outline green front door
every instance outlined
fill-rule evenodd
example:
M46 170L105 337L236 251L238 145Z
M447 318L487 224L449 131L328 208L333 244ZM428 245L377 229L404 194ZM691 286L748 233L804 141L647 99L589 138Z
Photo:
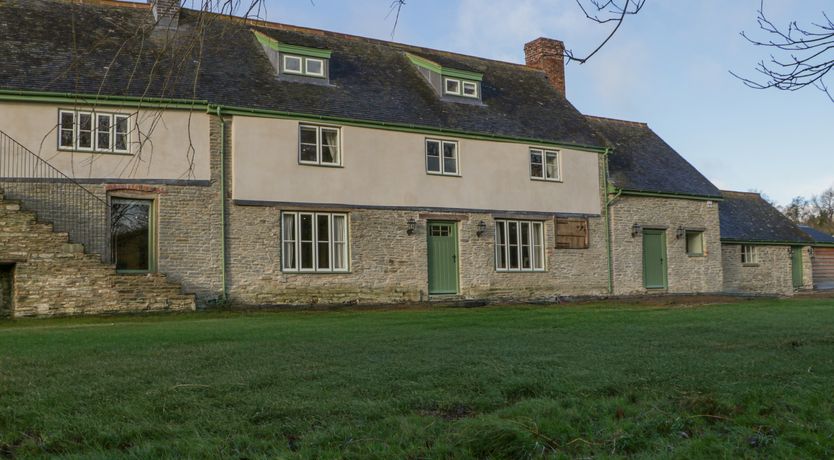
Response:
M666 250L665 231L654 229L643 229L643 269L644 287L651 289L665 289L667 286L667 271Z
M792 248L792 279L794 288L799 288L803 286L803 266L802 247L797 246Z
M458 252L456 222L442 222L430 221L427 226L428 240L428 262L429 294L458 294Z

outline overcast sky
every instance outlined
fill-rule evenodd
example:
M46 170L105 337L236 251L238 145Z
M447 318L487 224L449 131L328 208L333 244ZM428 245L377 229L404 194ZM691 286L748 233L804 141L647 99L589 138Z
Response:
M797 195L812 195L834 184L834 104L814 88L792 93L748 89L728 73L729 69L752 77L754 64L769 55L767 50L751 46L738 35L742 29L761 37L755 19L760 0L700 0L696 2L649 0L642 14L630 18L610 43L587 64L567 66L567 92L569 100L583 113L645 122L720 188L739 190L759 189L782 204ZM574 0L409 0L402 11L394 41L519 63L523 61L523 44L541 35L562 40L578 54L594 48L605 33L604 27L586 21ZM270 20L390 40L394 17L388 13L391 0L268 0L264 17ZM834 15L834 9L823 0L765 0L766 13L779 25L793 19L807 22L820 19L825 6Z

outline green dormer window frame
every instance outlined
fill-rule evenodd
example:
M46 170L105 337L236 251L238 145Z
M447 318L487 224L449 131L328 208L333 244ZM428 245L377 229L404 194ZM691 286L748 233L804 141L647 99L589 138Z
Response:
M325 59L330 59L332 52L328 50L301 46L282 43L258 31L253 30L254 35L260 43L278 52L309 57Z
M265 47L277 53L278 61L281 65L274 64L279 67L279 74L295 75L307 77L326 78L326 71L331 54L331 50L320 49L282 43L258 31L253 30L256 39Z
M483 74L477 72L448 68L427 59L406 52L405 54L412 63L417 66L441 76L441 91L443 95L475 99L480 99L480 84L483 79Z

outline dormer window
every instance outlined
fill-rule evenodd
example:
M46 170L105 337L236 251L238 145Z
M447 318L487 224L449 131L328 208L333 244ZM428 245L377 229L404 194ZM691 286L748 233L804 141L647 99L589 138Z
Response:
M252 31L262 46L274 68L277 75L291 81L324 84L329 83L329 63L331 52L327 50L282 43L258 31Z
M427 59L406 52L406 55L427 81L443 99L447 101L477 103L481 102L481 82L483 75L479 73L466 70L447 68Z

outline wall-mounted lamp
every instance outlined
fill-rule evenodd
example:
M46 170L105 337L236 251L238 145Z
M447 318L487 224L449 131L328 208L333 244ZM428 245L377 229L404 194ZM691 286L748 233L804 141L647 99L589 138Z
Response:
M686 232L685 228L681 226L679 226L676 230L676 239L680 239L684 237Z
M477 228L476 235L479 237L483 235L486 231L487 227L486 223L482 220L477 224Z
M409 218L407 222L407 234L410 235L414 234L416 227L417 221L413 218Z
M809 257L812 259L815 257L814 249L813 247L809 247L808 250Z
M642 234L642 227L640 224L636 223L632 226L631 236L634 237L641 236Z

